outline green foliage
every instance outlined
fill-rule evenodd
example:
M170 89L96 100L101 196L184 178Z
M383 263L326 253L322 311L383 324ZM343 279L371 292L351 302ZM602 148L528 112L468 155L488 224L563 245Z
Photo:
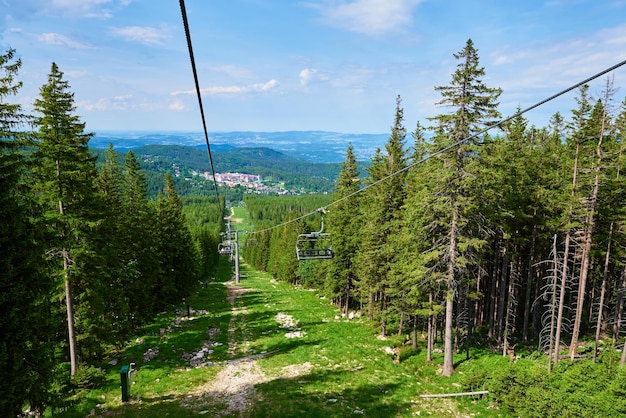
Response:
M23 151L24 147L31 145L30 136L22 130L29 118L23 113L20 104L10 102L10 98L18 93L22 83L15 81L22 62L15 57L15 51L11 49L0 55L0 259L0 394L0 411L7 416L17 416L28 402L34 411L42 410L48 400L47 389L51 381L54 326L51 320L51 297L53 293L54 283L44 256L45 248L43 244L46 238L40 210L31 186L29 176L31 167Z
M609 363L602 361L594 364L586 361L573 363L562 362L549 374L546 364L540 364L536 361L521 359L514 363L510 362L508 358L502 358L498 361L492 357L485 357L470 363L465 367L461 381L466 390L488 390L490 399L516 416L531 417L594 417L621 416L626 413L626 403L621 396L626 378L623 370L609 368Z
M260 175L265 179L272 179L275 184L283 183L286 190L303 190L321 193L332 191L335 179L340 171L339 164L329 163L311 163L293 158L267 148L234 148L223 152L214 153L214 166L217 173L234 172L243 172L251 174ZM149 196L155 197L163 186L163 176L165 172L173 172L175 166L180 169L180 176L173 179L177 192L181 195L202 195L209 196L214 193L212 179L206 180L191 175L193 171L201 173L210 172L206 150L196 147L169 145L151 145L137 148L133 151L140 157L142 166L148 175ZM242 200L243 190L220 188L220 194L233 201Z
M188 295L197 283L197 277L198 271L196 247L194 244L184 216L180 199L176 192L170 176L167 172L165 179L165 186L157 201L158 232L157 237L157 251L160 256L160 267L163 274L156 287L156 297L163 303L173 304L178 302L183 298Z
M94 389L99 387L103 385L106 379L106 375L105 371L99 368L92 366L82 366L77 369L76 374L71 378L72 386L79 390L85 390Z

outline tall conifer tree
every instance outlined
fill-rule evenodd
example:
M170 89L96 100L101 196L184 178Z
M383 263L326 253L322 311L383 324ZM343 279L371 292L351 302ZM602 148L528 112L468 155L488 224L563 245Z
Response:
M457 295L457 289L462 279L468 276L468 262L471 258L470 253L482 243L468 232L470 218L473 208L469 187L468 167L472 160L471 143L464 142L450 151L439 156L442 171L437 189L431 192L437 195L438 204L444 217L438 220L446 223L444 243L436 250L441 252L447 289L446 298L444 341L444 359L443 374L449 377L453 372L453 326L454 300ZM484 68L480 67L478 52L474 46L473 42L470 38L463 49L454 55L459 62L449 85L434 87L443 97L437 104L451 108L450 112L431 118L436 124L435 144L441 149L460 142L476 133L500 117L497 99L501 93L500 89L487 87L482 80L485 74Z
M353 146L349 144L346 153L346 158L342 165L342 169L338 178L334 198L338 203L331 208L328 218L328 229L333 239L334 258L328 261L326 272L326 282L333 297L339 298L341 302L339 307L347 314L353 298L354 283L356 278L355 259L359 249L359 232L360 227L359 206L359 196L357 192L360 188L359 172Z
M403 125L404 119L401 97L397 95L396 100L394 123L391 128L391 134L385 146L386 155L379 149L372 160L372 164L368 169L369 175L368 184L376 184L366 190L364 199L365 203L360 206L363 219L361 231L361 249L358 260L362 293L368 297L368 316L372 319L375 314L380 314L381 332L382 336L386 334L387 314L389 299L387 292L390 285L390 274L391 263L395 254L394 249L389 243L392 235L397 233L400 227L401 210L405 197L404 183L406 176L405 170L407 163L405 145L406 130Z
M80 254L87 254L88 233L94 219L92 202L95 195L95 180L97 176L94 157L90 155L87 144L92 134L84 133L85 125L75 113L74 94L70 92L70 87L57 65L53 63L46 83L40 88L40 96L34 101L36 136L36 150L34 154L37 165L34 170L40 190L40 196L45 207L45 216L54 236L50 253L55 255L61 264L59 275L63 284L68 330L69 357L71 365L71 374L75 375L78 364L77 336L75 326L75 311L73 290L80 288L84 288L89 285L78 269Z
M173 183L171 176L168 171L165 177L165 186L157 201L157 213L159 225L158 246L162 276L157 291L158 297L162 303L178 303L189 294L196 284L197 276L195 249L182 209L182 205Z
M29 168L22 150L31 143L23 130L29 118L18 104L9 102L8 98L17 94L22 85L16 78L22 62L15 58L15 50L10 49L0 56L0 218L0 308L0 402L0 411L7 416L15 417L21 414L24 403L29 402L31 410L41 412L47 401L47 389L52 377L53 328L50 322L50 300L54 285L45 267L42 227L34 221L41 217L26 177Z

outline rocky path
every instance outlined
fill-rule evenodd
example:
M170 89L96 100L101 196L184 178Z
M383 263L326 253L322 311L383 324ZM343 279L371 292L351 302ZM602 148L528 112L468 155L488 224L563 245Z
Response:
M267 376L258 365L258 359L273 353L263 353L255 355L237 358L228 361L212 382L197 388L192 394L191 400L185 406L196 410L219 404L226 405L226 408L221 411L221 415L232 415L245 416L256 399L256 393L255 386L278 378L294 377L311 372L311 364L293 365L284 368L276 375ZM243 294L251 290L237 286L232 282L227 282L227 298L232 310L232 316L229 324L228 335L228 357L233 357L244 352L247 342L244 337L247 311L244 307L238 306L237 299ZM280 313L277 317L277 326L284 328L286 323L292 323L294 318L289 318Z

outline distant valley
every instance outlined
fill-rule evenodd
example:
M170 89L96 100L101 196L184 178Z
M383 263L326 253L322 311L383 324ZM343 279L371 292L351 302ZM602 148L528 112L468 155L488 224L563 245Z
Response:
M369 161L374 154L377 148L383 148L390 134L351 134L322 131L288 131L284 132L218 132L208 133L212 151L217 152L223 152L233 148L268 148L298 159L314 163L340 163L344 161L348 144L352 143L358 161ZM206 149L206 144L204 134L199 132L156 132L100 131L90 140L90 146L95 148L106 149L111 142L117 151L124 151L150 145L176 145L196 147Z

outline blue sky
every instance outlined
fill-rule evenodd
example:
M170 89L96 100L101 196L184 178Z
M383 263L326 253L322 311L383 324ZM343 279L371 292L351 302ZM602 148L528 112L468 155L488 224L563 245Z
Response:
M626 59L626 0L477 1L449 0L185 0L209 131L257 131L324 130L348 133L387 133L393 121L396 94L402 95L406 127L411 131L416 122L447 111L434 104L440 99L433 86L448 84L457 63L453 56L472 38L486 72L486 84L504 89L500 99L502 116L513 114L518 106L525 108L585 78ZM178 0L0 0L0 49L15 48L23 63L19 78L24 84L18 99L29 110L53 63L57 63L75 94L77 112L90 131L132 130L139 131L202 131L202 127ZM574 93L526 114L531 123L543 127L557 109L569 119L569 110L575 107ZM613 72L615 86L626 87L626 67ZM600 95L606 78L591 83L590 93ZM624 99L624 88L614 97L617 105Z

